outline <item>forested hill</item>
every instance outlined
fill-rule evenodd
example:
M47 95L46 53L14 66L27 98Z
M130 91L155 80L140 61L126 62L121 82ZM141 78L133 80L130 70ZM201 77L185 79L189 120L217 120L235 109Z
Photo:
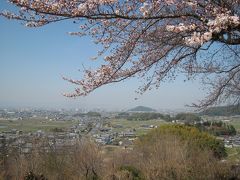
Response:
M130 109L127 111L136 112L154 112L157 110L148 107L142 106L137 106L137 107Z
M239 105L237 106L224 106L216 107L212 107L200 113L200 115L218 116L227 116L240 115L240 107Z

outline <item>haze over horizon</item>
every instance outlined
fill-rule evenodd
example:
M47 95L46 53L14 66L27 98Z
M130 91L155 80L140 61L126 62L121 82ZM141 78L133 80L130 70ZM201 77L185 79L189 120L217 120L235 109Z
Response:
M133 79L123 82L106 86L98 89L87 97L81 97L74 99L70 99L62 96L62 93L74 91L74 86L63 80L62 75L73 78L80 79L82 74L77 70L84 66L93 68L98 66L102 60L94 61L89 59L97 54L98 46L93 43L91 38L87 37L81 38L75 36L71 36L66 32L78 31L78 25L71 22L72 21L52 24L39 28L28 28L15 21L10 21L0 17L0 53L0 82L1 86L0 93L0 107L37 107L60 108L90 108L125 109L140 105L142 105L157 109L174 109L185 108L185 104L190 104L198 101L205 96L198 80L185 82L183 77L179 76L176 81L169 83L164 83L159 89L155 90L149 91L142 95L135 93L141 81L138 79ZM0 3L1 10L9 7L6 2L2 1ZM138 100L134 100L137 96Z

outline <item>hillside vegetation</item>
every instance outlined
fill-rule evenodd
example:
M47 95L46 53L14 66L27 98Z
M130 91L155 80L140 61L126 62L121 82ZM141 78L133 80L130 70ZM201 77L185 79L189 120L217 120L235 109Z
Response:
M169 115L165 115L160 113L156 113L152 112L154 113L147 112L149 113L145 112L147 113L133 113L129 114L125 113L125 114L122 113L115 117L118 118L124 118L131 121L143 121L156 119L160 119L168 121L172 119L171 118Z
M223 106L219 107L212 107L200 113L200 115L216 116L229 116L240 115L240 106Z

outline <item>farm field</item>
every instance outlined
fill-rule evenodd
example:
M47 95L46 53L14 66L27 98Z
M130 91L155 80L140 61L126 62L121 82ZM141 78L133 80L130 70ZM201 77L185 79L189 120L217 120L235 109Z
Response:
M238 133L240 133L240 119L235 119L231 121L230 124L232 124L234 126Z
M33 132L38 130L42 130L46 132L48 132L55 128L61 128L66 129L68 128L79 123L75 120L61 121L50 121L47 119L42 118L35 119L14 120L10 120L0 119L0 132L7 131L14 129L20 130L24 132ZM169 123L165 121L160 119L141 121L136 121L124 119L112 119L107 122L113 127L114 127L113 131L118 132L135 131L136 135L140 135L145 134L152 128L142 127L145 126L159 126ZM228 123L233 125L240 134L240 119L230 119L232 120Z
M54 128L68 128L72 126L73 125L77 124L77 121L51 121L43 119L26 119L24 120L0 120L0 132L4 131L8 131L12 129L15 129L20 130L24 132L33 132L38 130L42 130L47 132Z
M154 126L160 126L168 123L163 120L158 119L154 120L138 121L132 121L124 119L114 119L110 121L110 122L112 126L122 126L118 128L115 128L115 131L118 132L132 130L134 129L137 136L138 135L142 135L147 133L150 129L151 128L145 128L140 126L146 125L147 126L153 125Z

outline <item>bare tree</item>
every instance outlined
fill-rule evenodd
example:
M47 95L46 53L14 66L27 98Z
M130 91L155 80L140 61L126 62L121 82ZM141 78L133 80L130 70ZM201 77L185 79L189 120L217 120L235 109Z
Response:
M232 103L239 102L240 88L239 84L240 76L240 51L239 47L240 43L240 0L234 0L133 0L129 1L109 0L8 0L13 4L19 8L19 12L11 12L7 11L1 12L1 15L11 19L16 19L25 22L27 27L36 27L59 21L72 20L76 23L81 24L79 32L73 32L69 34L80 36L89 35L93 37L96 43L101 44L102 48L98 53L96 58L100 59L105 55L103 63L99 68L94 70L84 69L85 74L83 79L77 80L64 77L65 80L77 85L76 89L72 94L64 94L69 97L84 96L101 86L112 83L122 81L131 77L139 77L145 81L138 92L142 93L154 87L158 88L161 82L165 80L172 80L180 73L184 74L188 80L199 75L210 88L208 96L202 101L194 105L200 108L205 107L228 100Z

